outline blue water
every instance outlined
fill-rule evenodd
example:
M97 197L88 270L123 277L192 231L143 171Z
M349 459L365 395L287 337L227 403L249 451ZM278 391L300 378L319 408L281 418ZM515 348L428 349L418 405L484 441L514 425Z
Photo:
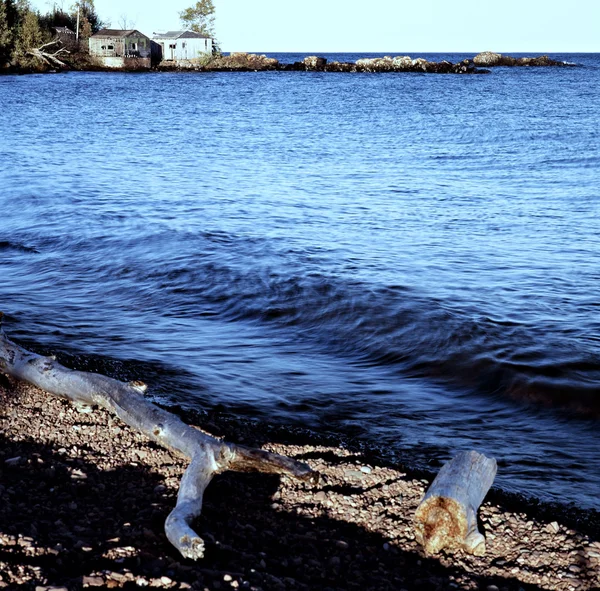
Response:
M446 459L460 449L476 448L499 459L498 486L542 498L600 508L600 214L600 54L553 56L579 65L570 69L500 68L485 76L404 74L248 73L81 73L0 77L0 309L8 314L7 332L30 347L69 353L73 365L147 381L157 399L196 409L223 407L246 416L331 431L361 439L422 463ZM470 56L424 56L454 61ZM326 56L348 62L364 56ZM283 62L304 58L285 54Z

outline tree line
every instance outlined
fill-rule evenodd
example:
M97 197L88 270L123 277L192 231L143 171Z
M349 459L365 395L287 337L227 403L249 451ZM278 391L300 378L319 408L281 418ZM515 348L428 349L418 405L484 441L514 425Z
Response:
M0 0L0 68L7 65L26 67L31 65L32 57L27 54L32 50L50 42L55 36L55 27L67 27L74 32L78 32L79 39L84 46L89 37L104 26L95 9L93 0L81 0L66 10L56 5L48 12L44 14L33 9L29 0Z
M0 71L7 67L28 68L36 65L31 51L51 42L55 37L55 27L67 27L78 34L79 45L84 53L87 52L87 41L90 36L104 27L110 27L110 22L103 22L97 14L93 0L79 0L68 9L55 5L47 14L34 10L29 0L0 0ZM199 0L192 6L179 13L181 26L214 38L214 6L212 0ZM71 51L77 51L78 47L70 47Z

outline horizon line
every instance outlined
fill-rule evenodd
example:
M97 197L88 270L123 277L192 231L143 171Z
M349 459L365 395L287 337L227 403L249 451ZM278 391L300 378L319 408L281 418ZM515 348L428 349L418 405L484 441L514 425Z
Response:
M476 55L487 52L502 54L507 54L512 53L516 54L529 53L552 54L600 54L600 49L592 51L562 50L519 50L497 51L485 50L481 51L469 50L437 50L433 51L429 50L383 51L373 50L329 50L325 51L303 50L252 50L230 49L224 49L223 52L228 53L259 53L263 54L270 53L279 53L306 54L315 55L319 54L372 53L396 55L412 53L446 54L450 53L459 54L468 54L472 53Z

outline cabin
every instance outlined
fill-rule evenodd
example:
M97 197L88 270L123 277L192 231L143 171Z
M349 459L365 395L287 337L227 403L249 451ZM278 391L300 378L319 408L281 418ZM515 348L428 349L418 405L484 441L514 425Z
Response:
M90 55L96 58L103 66L111 68L136 69L149 69L151 65L151 39L137 30L102 29L89 38L89 49Z
M170 31L162 33L153 33L152 41L155 46L155 51L158 53L156 61L164 61L177 63L194 59L199 57L204 54L212 54L213 47L211 38L191 30L182 30L178 31Z
M72 49L76 47L78 42L76 36L75 32L68 27L64 26L52 27L55 34L54 40L60 42L61 45L66 48Z

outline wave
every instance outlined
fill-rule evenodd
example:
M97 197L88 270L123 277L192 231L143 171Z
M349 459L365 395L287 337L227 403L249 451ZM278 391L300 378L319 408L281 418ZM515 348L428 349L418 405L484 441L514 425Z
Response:
M131 310L142 319L150 316L194 320L201 318L256 325L266 332L276 332L279 336L342 357L355 366L382 367L397 373L400 379L426 379L487 396L515 399L539 406L566 408L582 415L600 417L600 366L597 355L598 345L592 330L587 337L580 329L539 317L536 323L492 314L477 304L434 298L407 284L373 284L330 271L332 253L318 248L291 248L271 239L218 232L195 233L182 231L153 234L146 237L103 239L77 237L75 242L59 237L54 247L66 253L53 271L46 266L30 276L36 290L46 290L56 305L68 310L74 301L60 302L69 284L73 293L85 293L86 319L75 339L83 339L90 331L85 322L92 322L90 303L111 305L124 318L132 318ZM18 242L0 242L0 248L39 252ZM69 310L72 318L80 317L80 312Z
M0 251L5 250L15 250L23 252L40 254L38 249L31 247L21 243L4 240L0 240Z
M223 234L203 236L204 245L213 245L201 251L184 253L149 268L131 266L121 269L119 281L104 287L120 297L123 287L133 285L146 310L177 318L215 317L230 322L249 323L346 358L355 365L384 366L398 372L404 379L421 378L438 381L488 395L512 398L543 406L556 406L600 417L600 367L591 341L583 343L568 329L560 330L541 321L539 325L486 315L483 310L461 307L460 303L429 297L406 285L373 285L341 276L307 269L303 263L318 253L294 252L292 256L268 256L261 240L246 238L239 241ZM241 245L247 254L224 254L222 249L239 252ZM106 278L116 276L114 269L105 267Z

